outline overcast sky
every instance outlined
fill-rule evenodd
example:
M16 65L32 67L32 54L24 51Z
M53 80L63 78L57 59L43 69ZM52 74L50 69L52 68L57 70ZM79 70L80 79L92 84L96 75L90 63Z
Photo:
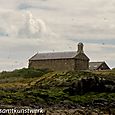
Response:
M7 70L13 70L19 68L28 67L28 59L32 56L37 52L46 52L69 51L73 51L77 50L77 46L78 42L84 42L84 48L86 54L87 54L91 61L106 61L111 68L115 67L115 9L115 0L0 0L0 71Z

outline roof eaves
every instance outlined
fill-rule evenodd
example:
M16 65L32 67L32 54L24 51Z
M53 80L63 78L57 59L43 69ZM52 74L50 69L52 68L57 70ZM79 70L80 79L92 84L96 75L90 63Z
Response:
M39 54L37 53L28 60L30 61L37 55Z
M50 59L31 59L29 60L34 61L47 60L57 60L70 59L74 59L74 57L68 57L70 58L66 57L68 58L64 57L66 58L56 58L52 59L54 58Z

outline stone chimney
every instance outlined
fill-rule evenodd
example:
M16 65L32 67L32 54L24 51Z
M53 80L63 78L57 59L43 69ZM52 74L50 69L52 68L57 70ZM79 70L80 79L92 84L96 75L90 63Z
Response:
M83 48L84 44L83 46L83 43L79 42L81 43L78 43L78 48L77 53L84 53Z

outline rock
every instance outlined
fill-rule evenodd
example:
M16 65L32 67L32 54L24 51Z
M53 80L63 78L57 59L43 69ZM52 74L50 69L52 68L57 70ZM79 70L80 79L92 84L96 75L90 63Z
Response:
M67 89L63 91L68 92L69 92L70 96L71 95L81 94L79 95L84 94L88 92L115 92L115 83L112 81L108 80L98 77L94 77L96 76L92 77L86 77L73 82L72 85Z
M98 113L94 112L92 112L91 115L98 115Z

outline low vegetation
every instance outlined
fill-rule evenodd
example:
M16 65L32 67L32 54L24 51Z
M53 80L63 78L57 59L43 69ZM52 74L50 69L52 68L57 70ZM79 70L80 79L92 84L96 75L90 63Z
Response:
M81 106L90 106L95 107L102 106L106 108L115 106L115 70L107 71L88 72L84 71L72 72L54 72L46 70L40 70L30 69L22 68L24 69L17 70L11 71L13 72L8 72L4 71L0 73L0 103L1 107L3 106L7 107L8 105L17 106L27 106L35 108L36 107L54 107L54 106L58 107L62 107L69 108Z

